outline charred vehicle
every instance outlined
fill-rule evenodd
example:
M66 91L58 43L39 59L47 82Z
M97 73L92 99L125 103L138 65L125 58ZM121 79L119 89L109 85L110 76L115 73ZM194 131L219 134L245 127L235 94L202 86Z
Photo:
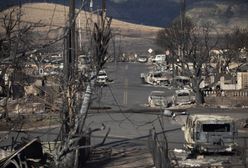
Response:
M180 105L191 104L195 102L195 96L190 90L186 89L179 89L181 90L176 90L174 95L173 97L173 101L175 105Z
M172 106L173 100L172 101L172 96L167 96L165 92L163 91L152 91L149 96L148 99L148 103L150 107L168 107Z
M168 86L170 85L170 81L171 77L170 74L164 72L158 71L154 71L156 72L150 72L142 76L141 75L141 79L143 77L145 82L152 85Z
M191 84L191 81L189 77L185 76L177 76L173 78L171 82L172 86L176 87L174 88L179 88L183 89L184 88L188 88L186 89L190 88Z
M237 136L237 132L234 119L228 116L208 115L189 115L187 118L185 126L183 128L185 138L186 142L186 147L193 151L204 152L230 152L234 151L237 146L235 142L236 136Z

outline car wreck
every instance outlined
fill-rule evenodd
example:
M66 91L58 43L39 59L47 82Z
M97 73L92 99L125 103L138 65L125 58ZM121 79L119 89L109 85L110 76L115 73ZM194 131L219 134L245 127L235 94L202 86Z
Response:
M148 98L148 102L150 107L169 107L173 105L173 103L172 96L167 96L164 91L152 91L149 96Z
M237 135L237 131L235 125L235 120L228 116L208 115L189 115L187 118L185 126L181 129L184 131L184 135L186 143L186 147L192 151L196 151L201 153L206 152L233 152L237 146L236 142L235 141Z
M182 105L191 104L195 102L195 95L190 90L186 89L178 89L180 90L175 90L175 95L174 93L173 99L174 105Z
M169 73L164 72L160 71L152 71L146 74L142 74L141 77L142 78L144 78L145 83L146 83L156 86L170 86L171 74Z

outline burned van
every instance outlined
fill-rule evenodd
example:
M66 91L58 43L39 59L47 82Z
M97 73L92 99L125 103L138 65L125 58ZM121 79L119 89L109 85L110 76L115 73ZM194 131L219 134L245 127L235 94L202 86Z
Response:
M237 135L237 132L235 126L235 120L228 116L208 115L189 115L187 118L185 126L183 128L186 144L187 148L188 148L193 151L204 152L230 152L234 151L236 146L235 139Z

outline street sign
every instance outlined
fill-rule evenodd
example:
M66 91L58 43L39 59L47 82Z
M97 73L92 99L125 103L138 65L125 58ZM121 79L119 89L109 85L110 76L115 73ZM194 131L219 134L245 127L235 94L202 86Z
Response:
M149 47L148 51L150 54L154 51L150 48Z

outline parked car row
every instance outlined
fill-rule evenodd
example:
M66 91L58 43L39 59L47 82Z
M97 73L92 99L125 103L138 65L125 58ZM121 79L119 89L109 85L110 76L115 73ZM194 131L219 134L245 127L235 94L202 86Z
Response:
M158 91L156 90L151 92L148 98L148 103L150 107L160 107L164 108L172 106L180 105L191 104L195 102L195 95L194 95L192 90L191 89L191 82L189 77L183 76L173 76L173 72L167 67L166 62L166 55L162 54L158 54L152 59L152 63L156 63L153 66L152 70L146 73L141 73L140 76L142 83L151 84L149 85L156 86L165 87L168 89L175 89L174 94L169 96L163 91ZM138 60L143 61L142 58L138 58Z
M189 78L185 76L177 76L173 78L172 76L173 76L171 72L169 71L162 71L159 70L155 71L151 71L147 73L141 73L140 78L141 78L143 83L146 83L155 86L162 86L171 87L169 86L180 89L186 88L190 88L190 78Z
M182 105L195 103L195 97L194 95L190 90L186 89L181 89L179 90L175 90L174 94L169 96L163 91L152 91L150 94L148 98L148 103L150 107L156 107L165 108L177 105Z

